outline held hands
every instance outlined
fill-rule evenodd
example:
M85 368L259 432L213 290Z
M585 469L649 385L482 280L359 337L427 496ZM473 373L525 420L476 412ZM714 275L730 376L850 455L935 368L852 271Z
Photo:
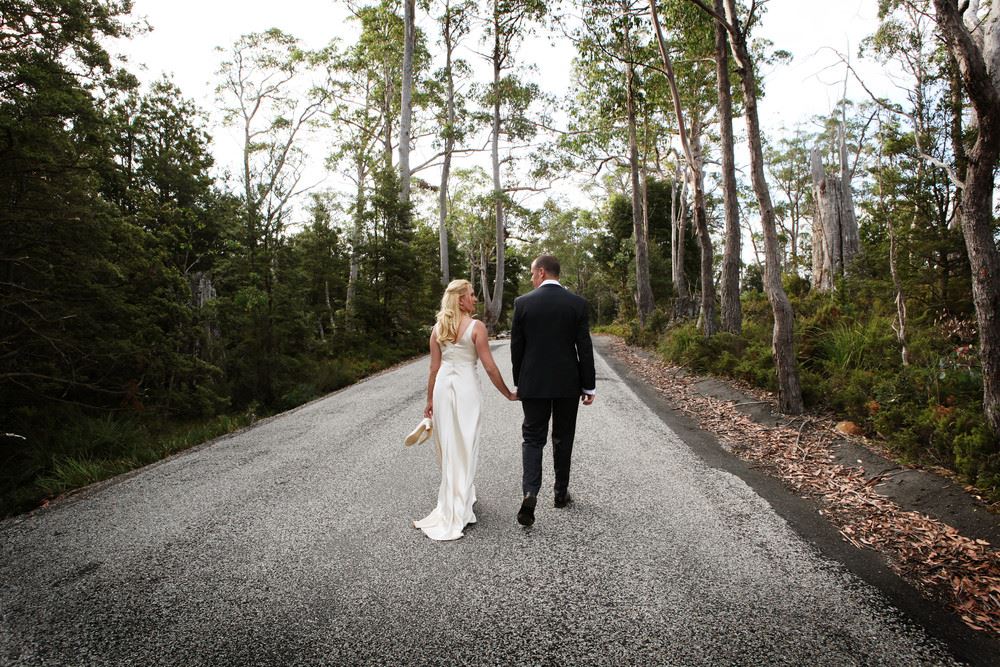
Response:
M588 406L594 403L595 395L591 394L581 394L581 400L583 405Z
M519 399L516 389L515 390L507 392L507 396L508 400L513 401L518 401Z

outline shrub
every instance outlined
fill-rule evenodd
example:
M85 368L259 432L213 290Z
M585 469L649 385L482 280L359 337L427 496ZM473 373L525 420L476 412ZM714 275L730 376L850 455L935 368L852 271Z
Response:
M596 334L605 334L614 335L624 339L627 339L630 329L629 324L622 322L615 322L610 324L602 325L593 328L592 332Z
M316 383L321 393L328 393L357 382L361 375L357 363L345 358L328 359L320 363L317 372Z

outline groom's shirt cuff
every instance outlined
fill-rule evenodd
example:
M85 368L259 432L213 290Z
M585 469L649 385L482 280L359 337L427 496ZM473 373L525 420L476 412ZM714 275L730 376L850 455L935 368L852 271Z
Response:
M596 389L582 389L582 393L589 395L596 395Z

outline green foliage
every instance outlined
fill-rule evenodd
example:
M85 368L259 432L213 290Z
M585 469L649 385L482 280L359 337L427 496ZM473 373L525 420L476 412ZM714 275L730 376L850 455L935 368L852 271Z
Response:
M770 389L777 387L769 343L761 340L762 331L752 322L744 322L744 333L741 337L723 331L707 339L693 321L671 328L659 340L658 351L663 357L675 363L683 365L699 372L730 376Z
M154 422L127 415L93 415L76 408L64 408L49 416L65 427L30 434L17 450L7 449L2 459L4 472L0 474L0 512L7 513L30 508L43 498L55 496L128 471L205 441L231 432L252 423L256 417L252 411L235 415L225 415L190 423Z
M645 327L641 326L637 318L629 321L626 326L624 338L628 344L648 347L654 345L657 340L666 330L669 323L669 316L660 309L655 309L648 317Z
M950 467L995 497L1000 497L1000 444L988 431L981 408L982 384L976 358L968 353L965 325L953 320L931 323L912 321L910 331L911 364L903 367L892 325L892 304L865 299L873 308L863 308L850 294L865 288L864 278L844 282L838 292L830 295L809 293L792 298L796 317L797 352L805 404L830 411L863 426L870 434L880 436L899 456L909 461ZM671 328L659 339L657 349L662 357L698 372L734 377L771 390L777 387L770 347L770 307L763 295L750 292L743 295L744 328L742 336L720 333L707 340L692 322ZM640 344L649 344L648 338L633 334L630 338Z
M620 322L614 322L612 323L599 325L592 328L592 333L597 334L604 334L616 336L625 339L629 336L630 329L630 325Z

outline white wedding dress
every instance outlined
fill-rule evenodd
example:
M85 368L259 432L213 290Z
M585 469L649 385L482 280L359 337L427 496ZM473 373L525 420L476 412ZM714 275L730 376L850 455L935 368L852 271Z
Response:
M433 540L454 540L464 536L463 530L466 525L477 522L472 508L476 500L474 481L478 457L481 404L481 389L477 369L477 355L472 338L473 321L454 344L446 343L442 345L442 359L433 390L432 436L440 454L441 480L436 508L427 516L413 524Z

